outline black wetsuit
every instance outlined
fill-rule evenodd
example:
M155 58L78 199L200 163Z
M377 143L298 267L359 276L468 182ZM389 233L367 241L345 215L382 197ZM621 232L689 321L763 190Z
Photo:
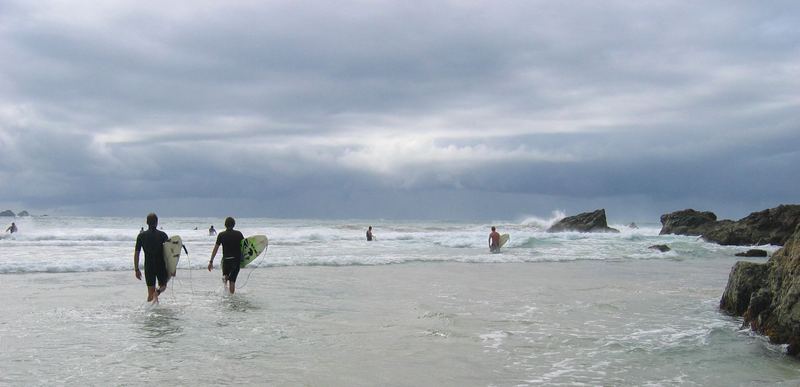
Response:
M146 282L147 286L155 286L157 278L160 286L166 286L169 277L166 269L163 251L163 243L169 239L166 233L152 227L138 234L136 242L136 251L144 250L144 266Z
M216 245L222 245L222 274L227 277L230 282L235 282L239 273L242 256L241 243L244 238L242 233L237 230L231 229L226 229L225 231L218 233L216 241Z

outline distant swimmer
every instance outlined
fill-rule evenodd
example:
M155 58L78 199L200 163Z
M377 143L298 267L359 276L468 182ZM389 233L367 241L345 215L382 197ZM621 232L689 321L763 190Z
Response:
M208 272L212 271L213 267L213 261L221 244L223 249L222 268L223 282L228 286L231 294L235 293L235 283L239 273L242 256L241 244L244 239L243 234L239 231L234 229L235 223L235 219L229 216L225 221L225 230L217 235L216 242L214 246L208 266Z
M14 222L12 222L10 226L6 229L6 233L7 232L11 234L12 234L18 231L18 229Z
M169 277L166 268L163 244L169 239L166 233L157 229L158 221L158 216L154 213L149 213L146 218L148 229L138 234L135 247L134 259L135 273L136 278L141 280L141 274L139 266L140 251L144 249L144 254L145 258L144 262L145 276L148 293L147 301L157 303L159 294L165 290ZM159 288L156 290L156 279L158 279Z
M492 252L496 252L500 250L500 235L496 230L495 226L491 226L491 232L489 235L489 243L490 251Z
M367 241L372 241L374 237L373 236L372 230L372 226L369 226L367 231L366 232L366 237Z
M141 227L140 232L140 233L144 232L144 227Z
M209 235L209 236L213 236L217 235L217 232L213 225L211 225L208 231Z

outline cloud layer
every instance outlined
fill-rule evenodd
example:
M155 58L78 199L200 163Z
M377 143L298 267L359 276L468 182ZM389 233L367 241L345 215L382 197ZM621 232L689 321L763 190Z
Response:
M557 208L572 212L608 207L610 216L651 216L692 205L734 217L796 199L800 186L795 171L800 158L800 6L793 2L703 2L699 4L652 2L439 1L427 2L189 2L166 5L154 2L10 2L0 5L0 147L2 154L0 204L83 213L138 214L154 209L177 215L216 215L237 211L240 215L318 217L506 218L527 214L545 214Z

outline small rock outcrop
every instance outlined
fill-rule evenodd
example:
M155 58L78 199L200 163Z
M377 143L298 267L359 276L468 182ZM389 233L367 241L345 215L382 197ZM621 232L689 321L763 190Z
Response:
M636 229L640 228L638 226L635 222L633 222L628 225L628 228L632 229Z
M599 209L593 212L582 213L578 215L573 216L562 219L548 229L547 232L562 232L567 231L590 232L614 232L618 233L619 231L613 228L608 227L605 211L604 209Z
M742 257L767 257L768 255L767 251L759 249L749 249L748 251L739 253L736 253L735 256Z
M657 250L661 252L666 252L671 251L671 248L669 246L662 244L658 245L653 245L647 248Z
M717 224L717 216L712 212L701 212L691 209L687 209L662 215L660 219L662 227L659 235L670 234L697 236L702 235L714 228Z
M775 252L766 263L738 262L732 268L726 288L720 301L720 309L733 315L743 317L745 326L749 325L751 329L769 337L770 341L776 344L788 344L788 353L797 357L800 352L800 226L795 231L782 248Z
M0 216L7 217L14 217L16 216L14 212L9 210L4 210L6 211L0 212Z
M22 211L16 215L19 217L23 217L30 216L30 214L25 210Z
M775 208L754 212L738 221L725 224L720 224L712 230L702 235L705 240L723 245L762 245L766 244L783 245L793 233L796 227L800 222L800 205L782 205Z

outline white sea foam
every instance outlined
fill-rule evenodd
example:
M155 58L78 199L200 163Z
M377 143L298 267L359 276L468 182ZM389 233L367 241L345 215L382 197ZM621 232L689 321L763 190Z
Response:
M375 241L367 242L364 235L367 223L302 220L240 219L237 226L245 235L266 234L271 241L268 253L258 266L330 266L399 264L411 262L439 262L502 263L601 260L614 261L630 259L699 259L729 255L741 249L706 243L693 237L673 236L658 236L658 225L644 225L636 230L621 225L619 234L547 233L546 228L564 215L555 211L550 219L527 217L521 222L493 222L501 232L510 234L511 238L500 254L490 254L488 250L489 224L436 222L421 223L401 222L368 222L374 227ZM0 240L0 273L98 271L114 271L131 270L134 243L143 219L135 218L85 218L54 217L28 219L20 223L20 232ZM181 235L190 254L209 257L215 238L207 233L208 225L221 221L204 218L163 219L160 228L171 235ZM648 248L652 244L668 244L674 249L666 254ZM192 269L203 269L205 259L197 259L192 265ZM178 268L189 269L188 260L182 260ZM774 247L766 246L768 250L774 251Z

